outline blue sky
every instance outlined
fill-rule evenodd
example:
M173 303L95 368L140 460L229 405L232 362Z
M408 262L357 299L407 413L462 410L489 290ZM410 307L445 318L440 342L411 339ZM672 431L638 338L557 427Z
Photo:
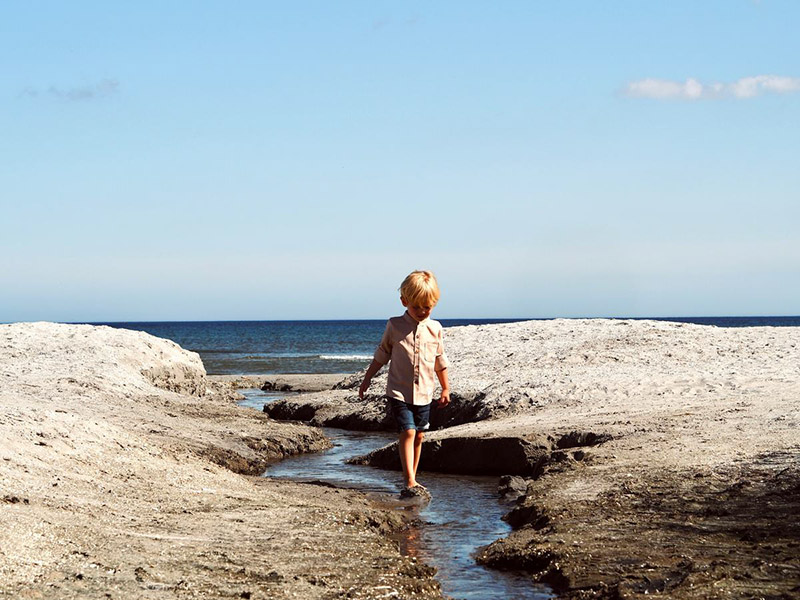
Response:
M717 2L233 2L4 2L0 7L0 251L0 320L118 320L380 318L400 311L396 287L415 268L433 268L443 288L439 317L770 315L800 312L800 2L728 0Z

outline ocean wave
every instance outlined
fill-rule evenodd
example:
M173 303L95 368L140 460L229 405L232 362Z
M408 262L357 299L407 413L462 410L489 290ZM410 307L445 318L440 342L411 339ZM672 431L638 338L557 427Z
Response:
M272 359L310 359L319 358L319 355L315 353L311 353L275 352L277 353L269 352L265 352L263 353L242 353L239 358L247 360Z
M280 352L275 353L267 352L262 353L240 353L236 355L228 355L231 359L236 360L254 361L255 360L279 360L283 359L312 360L345 360L349 361L368 360L373 356L369 354L331 354Z

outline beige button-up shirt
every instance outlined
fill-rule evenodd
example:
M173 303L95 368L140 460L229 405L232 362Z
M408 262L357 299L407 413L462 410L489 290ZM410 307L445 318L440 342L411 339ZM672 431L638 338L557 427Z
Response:
M433 392L437 384L435 372L443 370L449 366L449 362L444 351L442 327L438 321L428 319L418 322L406 312L402 316L389 319L381 341L374 355L374 359L381 364L391 363L389 367L386 396L398 399L414 405L425 405L431 402Z

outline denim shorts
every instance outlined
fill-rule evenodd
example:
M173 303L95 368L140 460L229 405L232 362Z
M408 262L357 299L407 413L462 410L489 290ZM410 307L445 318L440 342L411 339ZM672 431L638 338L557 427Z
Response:
M387 398L390 405L391 412L395 420L399 432L410 430L425 431L429 429L430 425L430 414L431 404L421 405L412 405L395 398Z

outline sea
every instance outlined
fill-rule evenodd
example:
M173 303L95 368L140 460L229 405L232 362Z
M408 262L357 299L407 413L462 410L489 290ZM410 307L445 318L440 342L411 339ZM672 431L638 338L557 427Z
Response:
M91 323L147 332L155 336L172 340L184 348L199 353L209 374L282 374L299 373L343 374L355 372L368 365L385 327L385 320L319 320L267 321L213 321L123 322ZM778 326L800 326L800 316L786 316L772 317L756 316L752 317L680 317L660 318L656 320L692 323L722 327ZM444 327L516 322L530 319L439 319Z

